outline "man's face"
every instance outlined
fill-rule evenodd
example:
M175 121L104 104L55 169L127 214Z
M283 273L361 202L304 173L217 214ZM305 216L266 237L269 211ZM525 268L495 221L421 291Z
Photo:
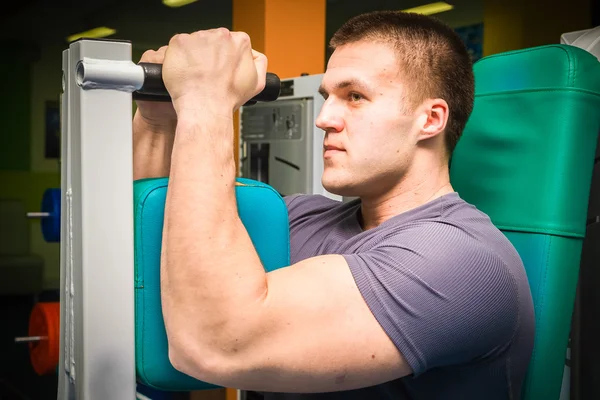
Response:
M329 192L344 196L370 197L380 195L400 182L410 164L416 148L418 132L414 115L405 111L410 107L407 101L407 89L403 82L402 73L395 52L391 46L381 43L362 41L338 47L331 57L321 85L321 92L326 100L315 124L325 131L324 144L324 171L321 182Z

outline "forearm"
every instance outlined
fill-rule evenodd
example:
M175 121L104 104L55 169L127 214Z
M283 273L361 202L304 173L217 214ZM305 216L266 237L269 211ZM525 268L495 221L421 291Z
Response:
M238 216L235 194L235 165L233 157L233 122L226 112L206 112L202 115L194 115L193 119L180 119L177 129L171 168L171 176L166 204L161 273L162 279L163 311L169 340L189 352L193 349L233 351L235 346L244 346L240 331L241 321L246 320L252 315L252 309L266 293L266 275L250 239Z
M173 147L175 135L175 123L164 125L153 125L144 120L137 112L133 120L133 174L134 180L145 178L169 176L171 160L171 155Z

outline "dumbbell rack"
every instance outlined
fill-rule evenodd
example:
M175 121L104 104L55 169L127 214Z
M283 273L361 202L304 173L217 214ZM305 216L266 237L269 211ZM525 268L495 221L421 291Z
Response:
M61 196L60 271L60 348L58 368L58 400L77 399L135 399L136 393L134 318L134 255L132 137L132 93L127 90L84 90L78 83L78 65L83 59L100 60L116 63L131 61L131 46L129 42L104 40L82 40L71 43L62 55L63 75L63 92L61 96Z

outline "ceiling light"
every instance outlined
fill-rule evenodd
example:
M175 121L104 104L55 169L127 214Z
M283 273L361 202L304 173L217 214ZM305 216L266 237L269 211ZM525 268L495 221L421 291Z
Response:
M169 7L174 7L172 8L184 6L192 3L198 0L162 0L163 4Z
M404 12L415 13L426 15L430 15L447 11L452 10L454 6L444 2L436 2L412 8L403 10Z
M109 36L115 34L116 30L111 28L105 27L99 27L83 32L71 35L67 39L68 42L72 42L83 37L88 38L100 38Z

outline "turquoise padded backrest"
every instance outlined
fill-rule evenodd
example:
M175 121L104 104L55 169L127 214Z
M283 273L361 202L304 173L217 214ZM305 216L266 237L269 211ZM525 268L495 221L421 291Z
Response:
M215 386L195 379L174 369L169 360L167 340L161 309L160 288L160 261L164 211L168 182L167 178L138 180L134 182L135 248L135 322L136 370L138 381L147 386L166 391L188 391L215 388ZM268 185L255 181L239 178L235 189L239 215L249 235L266 270L269 271L289 265L289 227L287 209L284 201L278 193Z
M526 400L554 400L559 398L579 269L597 137L600 126L600 64L595 57L581 49L564 45L551 45L489 56L475 63L476 98L473 113L453 156L451 166L451 181L461 197L486 212L511 241L521 255L526 268L535 306L536 325L535 346L523 392Z

